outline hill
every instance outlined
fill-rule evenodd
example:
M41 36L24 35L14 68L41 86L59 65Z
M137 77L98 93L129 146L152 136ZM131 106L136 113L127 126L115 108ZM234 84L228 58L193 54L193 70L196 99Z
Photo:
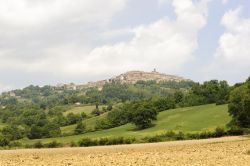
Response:
M179 76L164 74L165 73L160 73L155 70L151 72L139 71L129 71L125 73L123 73L117 76L115 76L109 79L104 80L95 82L89 82L88 84L84 85L79 85L74 88L96 87L101 87L106 84L109 83L118 82L124 84L134 84L139 81L156 81L157 83L162 82L167 82L171 81L178 82L187 82L192 81Z
M226 127L226 125L231 119L227 111L227 105L223 105L217 106L213 104L209 104L211 105L206 105L174 109L160 112L154 126L150 128L138 131L139 130L135 130L135 126L131 124L127 124L122 126L106 130L91 132L85 134L62 137L57 138L41 139L42 142L47 143L53 140L63 143L68 143L68 144L72 141L78 141L83 138L93 138L98 139L96 138L111 137L121 137L119 136L128 137L134 137L139 138L149 136L153 136L170 130L177 131L181 131L185 133L192 133L204 131L211 131L218 127ZM96 117L89 119L85 122L86 126L90 126L94 127L96 120L106 115ZM62 128L62 132L69 133L74 130L75 125L70 125L72 126L67 126ZM29 144L37 142L39 140L27 140L25 139L21 142Z

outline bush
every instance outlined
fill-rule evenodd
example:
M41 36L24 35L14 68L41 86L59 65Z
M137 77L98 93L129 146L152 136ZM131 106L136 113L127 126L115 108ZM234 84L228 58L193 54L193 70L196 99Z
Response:
M112 128L112 126L109 122L108 119L104 118L105 119L100 119L96 121L95 129L98 130L103 129L107 129Z
M11 147L22 147L23 146L21 142L15 141L13 142L12 142L8 145Z
M0 136L0 147L8 146L10 143L9 139L6 138L2 136Z
M81 134L85 132L86 126L86 125L81 122L78 122L76 127L74 131L75 134Z
M72 141L70 143L70 147L77 147L77 146L76 142Z
M109 141L109 139L107 138L102 138L100 139L99 140L99 145L108 145Z
M155 142L159 142L163 141L163 140L162 136L158 135L150 137L145 137L141 140L143 140L143 142L147 143L147 142L151 143Z
M179 132L179 133L175 135L175 139L178 140L184 140L185 138L185 136L183 132Z
M223 128L217 127L214 132L214 137L221 137L227 134Z
M237 127L235 127L231 128L231 129L227 131L227 134L232 136L243 135L244 134L244 130Z
M120 137L116 138L110 138L108 144L109 145L113 145L124 144L124 138L123 137Z
M168 131L163 135L166 137L170 138L174 138L175 137L175 133L172 131Z
M34 146L29 144L25 144L25 146L23 146L27 149L33 148Z
M39 148L37 149L44 148L44 146L41 141L39 141L33 144L34 149L35 148Z
M205 139L213 137L213 134L211 132L203 131L205 132L201 132L199 135L199 139Z
M53 148L62 147L62 144L57 142L58 141L52 141L52 142L45 144L44 147L49 148Z
M97 141L96 140L92 140L89 138L84 138L78 142L78 145L81 147L95 146L98 145Z
M135 142L137 140L134 138L124 138L124 144L130 144Z

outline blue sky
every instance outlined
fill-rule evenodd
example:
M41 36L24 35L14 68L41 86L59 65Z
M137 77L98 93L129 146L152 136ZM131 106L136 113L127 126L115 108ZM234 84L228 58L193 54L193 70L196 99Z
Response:
M83 83L108 78L114 75L131 70L138 70L151 71L155 67L160 73L175 74L200 82L211 79L228 80L231 84L243 81L250 75L250 1L246 0L139 0L108 0L104 1L92 0L43 0L12 0L6 1L0 0L0 88L0 92L7 90L24 87L31 84L40 85L75 82L73 83Z

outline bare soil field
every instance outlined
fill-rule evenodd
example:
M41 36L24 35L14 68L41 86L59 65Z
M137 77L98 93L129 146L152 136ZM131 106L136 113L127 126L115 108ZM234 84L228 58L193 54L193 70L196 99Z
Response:
M0 165L3 166L70 166L68 165L77 166L101 166L118 165L127 166L131 165L146 166L164 166L168 165L173 166L189 165L190 166L207 165L211 166L215 165L236 166L250 166L250 137L224 137L222 138L199 140L181 141L145 144L125 145L111 146L80 148L69 148L47 149L37 149L15 150L8 150L0 151Z

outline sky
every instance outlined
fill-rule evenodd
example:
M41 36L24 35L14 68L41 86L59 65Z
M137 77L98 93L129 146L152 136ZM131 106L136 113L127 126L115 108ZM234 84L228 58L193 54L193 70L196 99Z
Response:
M114 0L73 0L0 0L0 92L25 87L29 85L55 85L59 83L75 83L80 84L109 78L115 75L132 70L151 71L155 68L162 73L179 75L198 82L214 79L226 80L231 84L244 81L250 74L250 0L244 0Z

